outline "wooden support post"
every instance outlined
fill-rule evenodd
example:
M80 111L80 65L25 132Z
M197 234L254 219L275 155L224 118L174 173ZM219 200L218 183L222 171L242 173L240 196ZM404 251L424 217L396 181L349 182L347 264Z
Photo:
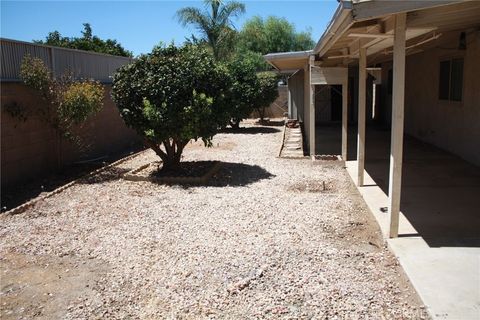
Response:
M394 238L398 236L399 226L399 219L401 192L402 166L403 148L404 120L405 62L406 23L406 14L402 13L395 16L394 46L393 49L393 71L392 114L391 145L389 184L389 200L390 222L390 237Z
M309 57L309 81L308 85L309 95L308 94L309 100L309 122L310 120L309 130L310 156L314 156L315 154L315 98L315 86L313 85L311 80L312 76L312 67L314 64L314 57L313 55Z
M357 153L358 171L357 186L364 186L364 178L365 156L365 140L366 98L366 48L359 48L359 79L358 106L358 132Z
M293 119L297 117L293 115L292 101L291 92L290 82L288 78L287 80L287 84L288 102L288 117L286 118Z
M347 161L348 133L348 73L346 78L345 81L342 86L342 152L342 160Z

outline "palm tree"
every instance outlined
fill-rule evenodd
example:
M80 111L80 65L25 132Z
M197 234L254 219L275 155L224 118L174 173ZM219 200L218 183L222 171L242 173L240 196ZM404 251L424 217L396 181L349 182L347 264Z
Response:
M210 7L211 11L207 10L202 11L194 7L189 7L183 8L177 11L177 16L179 21L183 26L192 25L200 32L211 47L215 58L220 59L224 53L223 49L230 49L233 44L232 37L234 33L234 27L231 19L237 17L245 12L245 4L235 1L224 2L223 0L204 0L205 6Z

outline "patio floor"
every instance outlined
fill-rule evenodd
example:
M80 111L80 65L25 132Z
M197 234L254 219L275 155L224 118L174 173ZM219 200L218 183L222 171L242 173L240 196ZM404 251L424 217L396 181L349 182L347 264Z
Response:
M480 168L433 146L407 136L405 140L400 228L399 238L387 241L433 316L442 319L478 319L480 315L480 188ZM388 202L388 184L390 137L390 132L369 127L366 136L366 175L365 186L358 189L377 220L385 236L388 234L389 218L387 210ZM340 154L340 126L324 126L317 127L317 153ZM357 168L355 159L356 147L355 128L349 128L349 150L347 168L352 180L356 180Z

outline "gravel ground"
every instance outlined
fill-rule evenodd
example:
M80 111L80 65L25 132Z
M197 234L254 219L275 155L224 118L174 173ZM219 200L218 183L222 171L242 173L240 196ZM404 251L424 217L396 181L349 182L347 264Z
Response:
M151 151L147 151L109 171L41 202L23 214L1 217L1 318L80 319L84 318L135 319L199 319L210 318L233 319L389 319L418 318L426 316L423 306L394 258L385 247L378 228L345 171L340 167L314 165L308 160L277 159L282 127L249 127L236 133L221 133L214 138L214 148L205 149L198 143L191 143L185 151L185 160L221 160L225 164L208 186L170 186L121 180L119 174L158 159Z

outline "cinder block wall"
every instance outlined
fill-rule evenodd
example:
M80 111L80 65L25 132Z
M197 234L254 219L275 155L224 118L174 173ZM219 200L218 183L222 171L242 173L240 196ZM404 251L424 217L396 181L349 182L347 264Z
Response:
M33 115L28 115L25 122L11 116L5 109L5 105L16 103L29 109L40 106L40 98L34 91L19 83L9 82L1 82L1 180L2 188L17 185L23 182L47 175L56 169L58 160L63 167L76 161L108 155L119 152L135 144L139 144L140 140L134 131L126 127L122 120L116 107L110 97L111 85L105 85L104 108L84 125L78 132L84 141L88 142L88 149L82 150L65 140L60 141L53 130L39 118Z
M270 118L279 118L283 117L285 112L288 112L288 87L284 85L278 87L278 92L279 94L277 98L270 106L266 108L265 117ZM252 118L259 118L259 113L255 111L249 116Z

